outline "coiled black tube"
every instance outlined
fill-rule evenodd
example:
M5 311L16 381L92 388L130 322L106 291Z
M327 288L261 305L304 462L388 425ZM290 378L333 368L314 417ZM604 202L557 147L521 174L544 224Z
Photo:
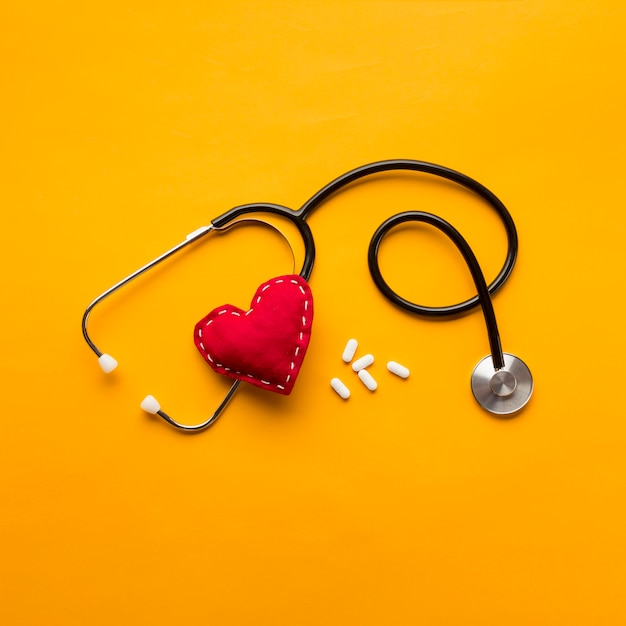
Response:
M488 287L480 266L470 246L457 229L444 219L430 213L415 211L407 211L393 216L381 224L372 237L368 251L368 264L371 276L378 288L388 299L401 308L427 316L433 316L442 315L441 308L421 306L406 300L400 296L390 287L381 274L378 261L378 253L383 237L394 227L402 223L413 221L427 223L439 229L451 239L460 251L470 271L478 293L477 297L482 307L488 334L494 369L501 369L505 366L496 318Z

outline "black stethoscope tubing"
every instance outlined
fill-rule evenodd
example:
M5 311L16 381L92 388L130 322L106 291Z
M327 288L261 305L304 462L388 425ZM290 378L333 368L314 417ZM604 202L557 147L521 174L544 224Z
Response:
M320 189L296 211L274 204L256 203L243 205L233 208L211 221L216 228L224 227L237 218L250 213L261 212L280 215L287 218L295 224L303 239L305 246L305 257L300 275L308 280L311 274L315 258L315 246L312 233L306 221L310 214L331 196L357 180L383 172L403 170L431 174L454 182L470 190L482 198L496 211L504 226L507 239L507 253L503 264L495 279L488 286L488 294L493 295L506 281L510 275L516 262L518 251L518 237L514 221L508 210L495 194L476 180L458 171L429 162L403 159L395 159L371 163L352 170L338 177ZM436 307L429 307L410 302L392 291L383 279L379 272L373 272L372 277L379 288L392 302L411 312L431 317L460 315L474 309L481 301L480 289L477 295L465 301L452 305ZM459 237L463 242L461 251L467 260L466 251L471 250L457 230L453 229L457 235L453 235L458 246ZM440 221L435 226L442 229ZM450 236L452 231L443 230ZM390 220L398 219L394 215ZM484 293L482 299L486 300Z
M450 315L449 311L450 307L428 307L417 305L404 299L391 288L381 274L378 262L378 253L381 242L386 233L397 225L407 222L419 222L426 223L437 228L449 237L460 251L470 271L478 293L477 297L482 309L486 324L493 364L495 370L502 369L505 365L495 313L488 286L477 259L468 243L459 232L450 223L438 216L429 213L417 211L408 211L393 216L380 225L372 237L368 251L368 264L371 276L381 292L391 301L400 307L409 311L431 316L442 315Z

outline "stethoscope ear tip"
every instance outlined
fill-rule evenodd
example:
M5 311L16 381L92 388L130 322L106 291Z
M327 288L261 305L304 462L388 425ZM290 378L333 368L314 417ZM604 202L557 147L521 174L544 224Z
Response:
M534 386L532 375L528 367L522 360L515 356L507 353L503 353L505 367L495 370L491 354L485 357L477 364L472 374L471 385L473 394L478 403L485 409L493 414L503 416L511 416L523 408L531 398Z
M147 413L155 415L160 411L161 407L159 403L154 396L148 394L140 404L140 407Z
M98 361L101 368L103 372L107 374L111 372L118 366L118 361L108 354L104 353L98 357Z

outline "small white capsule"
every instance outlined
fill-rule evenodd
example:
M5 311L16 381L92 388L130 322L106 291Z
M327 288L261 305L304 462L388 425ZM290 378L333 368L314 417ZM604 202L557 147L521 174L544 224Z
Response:
M344 383L338 378L333 378L330 384L334 391L344 400L350 398L350 391Z
M359 378L367 388L367 389L371 391L375 391L378 385L376 381L366 369L362 369L358 371L358 376Z
M374 361L374 356L371 354L367 354L352 363L352 368L356 373L372 364Z
M394 361L390 361L387 363L387 367L390 372L404 379L408 378L410 373L409 369L402 365Z
M353 358L355 353L358 346L358 342L354 339L350 339L347 343L343 353L342 358L344 362L349 363Z

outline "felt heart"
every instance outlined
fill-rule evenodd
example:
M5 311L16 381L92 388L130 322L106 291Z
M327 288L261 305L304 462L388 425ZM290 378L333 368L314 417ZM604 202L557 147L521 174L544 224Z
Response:
M286 395L290 394L301 367L309 343L313 316L313 303L312 294L307 282L299 275L285 275L267 281L258 288L247 311L228 304L215 309L195 325L194 342L201 354L215 371L228 377L245 381L262 388Z

